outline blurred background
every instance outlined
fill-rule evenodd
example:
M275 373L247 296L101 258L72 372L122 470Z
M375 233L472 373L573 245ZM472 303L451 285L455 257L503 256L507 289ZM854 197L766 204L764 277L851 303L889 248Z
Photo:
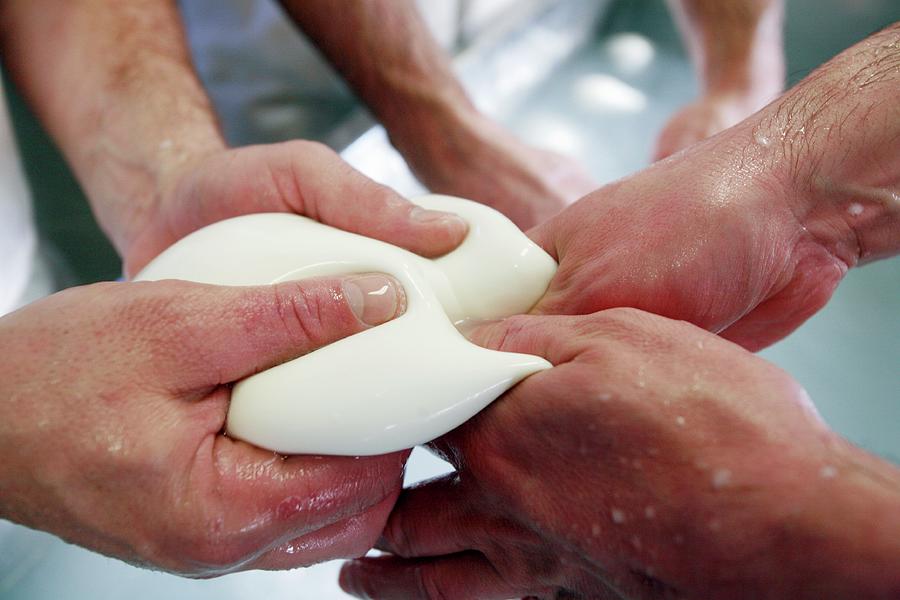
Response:
M597 181L606 183L647 166L656 136L670 115L696 95L697 84L663 0L418 0L423 14L442 44L455 55L457 71L480 107L530 143L582 159ZM275 3L258 2L252 20L218 9L221 0L181 0L197 65L219 111L229 142L241 144L300 138L324 140L364 173L410 196L423 191L379 128L340 80L282 17ZM761 353L787 370L806 387L826 421L854 442L900 465L900 258L852 270L828 306L786 340ZM336 563L286 573L244 573L209 581L192 581L140 570L68 545L51 536L0 522L0 599L112 598L344 598L336 584ZM31 300L64 287L120 277L122 265L96 225L73 176L10 82L5 80L9 106L33 200L34 218L38 233L38 255L26 296ZM794 84L830 57L900 17L899 0L787 0L786 39L789 84ZM417 449L407 475L410 481L441 472L446 466Z

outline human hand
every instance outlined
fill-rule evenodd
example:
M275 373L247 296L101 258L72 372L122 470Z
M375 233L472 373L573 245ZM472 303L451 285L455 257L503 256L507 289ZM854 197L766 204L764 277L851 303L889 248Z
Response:
M771 102L784 89L785 63L783 44L783 0L735 0L725 3L702 0L670 0L669 4L686 44L703 91L700 97L677 112L667 123L658 137L653 160L659 160L738 123Z
M425 256L439 256L455 248L463 239L467 230L466 222L454 215L419 208L401 197L394 191L367 178L348 165L327 147L314 142L296 141L286 143L230 149L222 149L181 165L165 185L158 204L139 218L139 229L125 253L126 271L131 276L163 250L182 237L201 227L226 218L258 212L293 212L339 228L389 242Z
M470 421L432 444L458 471L402 492L378 546L393 555L357 560L343 567L341 587L359 597L385 599L622 598L748 598L889 597L898 584L900 475L896 469L844 444L821 422L804 391L786 373L730 343L691 325L630 309L615 309L581 317L515 317L474 330L473 339L494 349L545 355L556 367L528 378Z
M658 136L653 155L654 162L663 159L697 142L712 136L738 123L766 104L772 97L766 96L759 98L752 94L748 96L738 93L733 94L708 94L682 107L666 124Z
M94 285L61 292L0 319L0 339L5 352L0 375L0 517L56 534L68 541L129 562L189 576L208 577L238 570L292 568L336 557L361 555L374 543L400 490L405 452L368 458L303 456L283 457L222 434L233 382L389 319L405 310L405 296L395 279L376 276L316 279L260 287L228 288L173 281ZM366 291L387 286L390 293L369 296Z
M429 113L429 122L416 121L417 145L408 149L396 137L392 137L417 177L431 190L471 199L487 205L501 212L524 230L544 222L574 201L597 187L583 166L573 159L556 153L526 145L493 121L473 112L463 117L443 118Z
M850 265L834 253L801 220L792 198L798 195L777 169L760 169L759 147L748 145L746 152L736 152L751 127L743 126L728 136L710 140L673 159L657 163L635 175L598 189L529 234L561 263L546 295L533 310L542 314L585 314L617 306L630 306L699 325L751 349L759 349L787 335L825 304Z

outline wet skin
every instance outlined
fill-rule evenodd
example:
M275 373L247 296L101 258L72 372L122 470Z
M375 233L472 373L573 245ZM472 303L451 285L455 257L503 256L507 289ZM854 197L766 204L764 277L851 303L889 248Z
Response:
M530 377L468 423L433 443L432 448L456 467L457 472L404 491L377 546L392 556L361 559L343 567L341 587L361 598L401 599L612 598L888 598L900 585L900 470L845 443L820 420L804 391L786 373L732 343L689 324L632 309L609 309L586 317L518 316L474 330L473 339L491 348L540 354L557 366Z
M335 557L361 555L375 541L400 489L406 452L370 458L284 457L227 437L222 432L233 382L389 319L404 311L405 300L398 283L380 276L355 292L352 283L360 279L320 279L260 287L226 288L175 281L93 285L61 292L0 319L0 339L6 354L0 370L0 517L55 534L70 542L138 565L196 577L207 577L244 569L280 569L305 565ZM390 293L367 297L365 290L385 287Z
M839 55L773 103L740 124L636 174L603 187L528 233L561 263L559 272L534 312L542 314L585 314L617 306L630 306L696 324L757 351L787 335L825 304L848 269L861 263L894 254L900 249L900 163L900 117L895 99L900 59L900 26L894 25Z

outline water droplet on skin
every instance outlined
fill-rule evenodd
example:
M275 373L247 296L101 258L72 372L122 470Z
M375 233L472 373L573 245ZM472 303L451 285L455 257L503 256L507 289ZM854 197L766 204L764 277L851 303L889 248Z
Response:
M625 513L621 509L613 508L611 511L611 518L614 524L621 524L626 521L626 517Z
M644 510L644 514L647 519L651 519L655 518L656 514L656 509L652 506L647 506Z
M594 523L591 528L591 532L594 537L598 537L599 536L601 532L601 528L598 524Z
M761 133L756 133L754 137L757 144L763 147L768 147L771 143L771 139Z
M821 478L826 479L832 479L836 477L838 473L836 468L831 465L825 465L820 469L819 474Z
M847 211L850 215L854 216L858 216L862 214L864 210L863 205L857 202L853 202L848 206Z
M679 415L680 416L676 416L675 423L680 427L684 427L686 423L686 421L684 417Z
M697 348L702 350L703 348L704 350L704 344L703 340L698 340L696 343Z
M605 402L607 402L611 400L612 396L610 393L602 393L597 396L598 401Z
M731 481L731 472L729 469L721 468L714 470L712 478L712 485L714 489L721 489L727 486Z

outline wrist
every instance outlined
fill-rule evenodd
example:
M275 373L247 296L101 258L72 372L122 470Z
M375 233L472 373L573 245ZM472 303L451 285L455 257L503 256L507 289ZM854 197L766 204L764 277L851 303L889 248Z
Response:
M461 90L450 89L444 90L434 89L410 96L410 92L399 93L389 110L380 110L378 116L388 132L391 143L404 156L414 169L433 169L441 166L444 160L455 161L463 156L466 146L472 143L479 126L484 124L487 119L478 111Z
M165 214L168 197L181 179L196 165L210 156L226 149L225 143L211 118L202 115L192 122L178 122L159 127L149 124L134 131L133 127L112 127L95 138L84 137L97 140L84 155L84 159L78 171L88 197L102 227L110 237L122 257L127 258L139 237ZM136 136L142 140L140 144L133 143Z

